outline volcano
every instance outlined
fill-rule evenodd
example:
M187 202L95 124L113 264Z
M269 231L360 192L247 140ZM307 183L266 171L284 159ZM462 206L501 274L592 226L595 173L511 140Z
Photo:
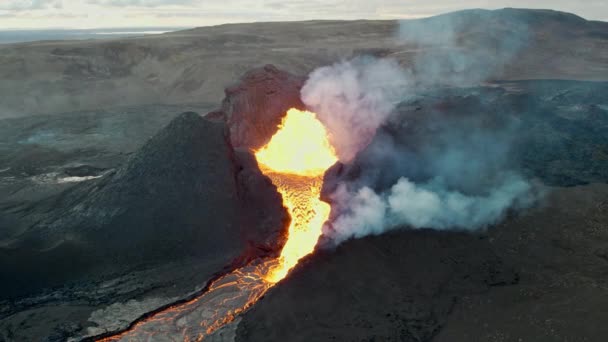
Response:
M95 340L102 341L118 341L143 340L151 338L173 340L177 339L201 341L213 337L219 329L225 329L237 316L251 307L275 284L284 278L300 259L312 253L322 232L322 226L329 216L329 205L320 201L320 195L324 170L337 161L334 150L329 143L327 133L313 113L290 109L268 144L256 152L256 157L261 164L263 173L269 176L280 194L291 218L286 241L279 256L268 260L255 260L248 265L229 272L213 282L199 296L185 302L162 309L148 317L143 318L123 332Z
M0 118L0 331L0 341L333 341L605 341L606 293L608 173L608 87L605 62L606 24L555 11L507 9L495 11L475 10L410 21L327 21L239 24L196 29L161 36L91 42L50 42L3 46L1 111L6 108L12 118Z
M65 277L84 272L85 268L94 269L98 276L106 272L123 272L109 265L120 265L126 269L184 258L201 258L210 261L207 277L239 257L271 254L279 248L284 224L288 220L282 208L281 201L269 180L262 175L245 151L234 151L230 144L227 126L220 123L213 123L194 113L185 113L179 116L153 138L122 167L102 179L78 186L63 196L43 202L36 210L42 211L48 208L62 208L44 216L21 243L6 250L6 261L28 252L31 264L20 264L20 270L15 270L7 263L1 270L11 272L13 281L4 288L4 292L17 293L65 281ZM17 275L34 273L34 269L55 269L46 277L38 278L37 283ZM70 260L63 259L60 255L71 255Z

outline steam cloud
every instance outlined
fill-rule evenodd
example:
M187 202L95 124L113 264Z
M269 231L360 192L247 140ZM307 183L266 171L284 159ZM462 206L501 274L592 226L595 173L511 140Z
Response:
M466 195L458 191L450 191L441 185L431 183L418 185L403 177L386 193L376 194L370 187L363 187L351 194L345 185L340 185L333 198L340 206L344 210L324 233L338 243L352 237L358 238L368 235L376 235L405 225L415 228L456 229L474 230L496 223L503 217L509 208L520 208L528 206L533 199L528 195L531 188L527 181L516 175L510 175L483 196Z
M485 113L474 112L452 118L439 118L432 116L412 117L412 111L400 111L396 105L415 99L419 87L436 83L451 84L479 82L503 67L522 45L525 38L524 32L500 44L493 43L493 58L485 53L485 48L479 46L469 52L455 48L457 37L455 30L462 30L462 22L450 22L439 26L437 32L417 33L418 24L402 25L400 34L403 39L415 39L418 44L438 42L458 53L432 54L426 51L417 56L411 69L406 71L396 61L389 59L359 58L320 68L311 73L301 92L302 101L317 114L328 130L331 140L346 171L334 181L334 189L329 196L332 202L332 223L325 227L324 234L336 243L349 239L378 234L400 227L474 230L496 223L512 209L527 207L534 201L531 184L512 166L510 153L517 124L507 120L489 125Z
M350 61L345 61L317 69L311 73L308 80L301 91L301 97L304 103L316 113L330 133L330 141L335 148L341 162L346 163L352 161L356 154L370 142L379 126L384 122L396 104L406 96L409 88L409 81L406 73L395 60L385 59L358 58Z
M404 20L400 22L398 37L402 42L416 45L420 51L414 57L412 69L418 83L426 85L444 84L457 86L474 85L493 77L500 77L505 71L509 64L530 41L530 32L529 23L515 12L506 9L501 11L475 10L469 10L417 20Z

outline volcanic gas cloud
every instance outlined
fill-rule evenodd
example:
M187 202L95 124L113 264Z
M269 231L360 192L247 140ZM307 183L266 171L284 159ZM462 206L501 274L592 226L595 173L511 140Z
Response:
M332 201L332 214L331 223L324 232L329 241L338 244L348 239L379 234L399 227L468 230L482 229L501 220L509 210L529 206L535 199L530 183L510 159L510 151L518 131L519 120L503 116L502 122L488 125L488 113L473 111L460 115L443 116L430 110L431 115L420 116L417 110L400 110L397 106L418 107L422 98L418 94L421 81L438 76L433 73L416 73L404 68L396 60L366 57L340 62L313 70L301 91L301 98L305 105L315 111L327 129L340 161L348 167L354 163L359 167L358 171L335 182L336 189L328 196ZM449 88L437 88L438 103L443 96L449 97Z
M509 139L501 140L496 132L482 135L483 129L471 132L472 125L447 121L443 126L432 118L416 118L401 115L395 110L398 103L412 97L415 89L409 79L411 74L394 61L365 58L342 62L318 69L311 74L301 92L302 102L317 113L291 109L286 113L278 130L266 145L254 152L260 169L276 186L291 217L287 240L279 257L269 260L257 260L216 280L199 296L189 301L163 310L139 322L123 334L110 337L106 341L129 340L172 340L199 341L229 324L239 315L260 299L272 286L285 277L301 258L313 252L322 234L337 244L350 238L380 233L398 227L447 229L451 228L472 229L483 227L503 217L505 212L526 197L530 188L527 181L515 171L509 169L507 161ZM324 172L339 160L346 165L356 163L369 166L359 170L357 179L341 179L331 195L332 207L320 200ZM417 140L415 146L426 147L417 149L399 142L402 137L394 134L411 122L430 126L441 133L426 140ZM392 187L378 187L375 183L381 178L385 181L396 181ZM330 225L324 225L332 211ZM435 127L447 127L439 131Z

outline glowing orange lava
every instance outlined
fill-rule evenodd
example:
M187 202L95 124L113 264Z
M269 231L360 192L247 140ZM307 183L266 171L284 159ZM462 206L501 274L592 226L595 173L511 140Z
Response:
M314 113L290 109L285 116L279 129L267 145L254 153L263 173L270 178L283 197L283 203L291 217L287 240L279 257L271 260L259 260L216 279L201 295L186 302L172 306L136 323L129 329L121 333L97 340L98 341L177 341L201 341L226 326L255 303L277 282L284 278L302 257L312 253L317 242L322 233L322 226L329 216L331 206L319 200L324 172L337 161L335 151L329 142L327 132Z
M288 272L303 257L312 252L322 232L322 226L329 216L330 206L319 199L320 195L324 172L337 161L335 152L329 141L327 132L322 124L316 117L314 113L290 109L284 118L279 130L272 138L268 144L254 154L260 164L262 172L270 178L283 197L283 203L288 210L292 219L288 232L288 239L282 251L276 266L272 268L266 277L267 281L274 283L284 278Z

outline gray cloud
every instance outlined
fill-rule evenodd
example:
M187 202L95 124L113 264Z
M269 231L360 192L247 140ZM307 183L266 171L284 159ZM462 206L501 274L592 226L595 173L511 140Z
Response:
M343 61L330 66L320 68L311 73L301 93L303 102L317 114L319 118L329 130L331 143L336 149L340 162L350 162L360 150L370 142L379 126L383 123L394 108L394 105L405 97L409 87L408 75L395 61L387 59L381 60L359 58L349 61Z
M163 24L170 24L170 20L179 21L180 16L186 19L196 16L192 13L218 13L216 20L209 20L208 25L239 21L277 21L323 19L390 19L426 17L457 10L475 8L495 9L509 7L549 8L574 13L589 19L604 20L608 17L608 1L595 1L575 2L568 0L540 0L532 2L520 0L470 0L462 1L444 0L430 1L416 0L410 1L384 0L373 1L351 0L312 0L308 1L296 0L292 1L262 0L253 2L244 0L5 0L0 2L0 10L4 16L21 20L23 25L29 27L39 27L48 26L51 22L44 19L45 12L56 12L73 13L81 17L72 21L78 26L99 11L115 18L106 24L112 26L124 22L125 15L129 12L130 18L134 13L139 18L150 18L149 25L156 25L152 18L158 17L158 11L171 10L170 6L178 6L185 11L174 12ZM35 12L35 18L28 16L28 12ZM70 26L70 21L61 24ZM237 15L233 13L246 13Z
M63 7L62 0L9 0L7 1L3 1L0 4L0 10L12 11L17 12L29 10L35 10L52 8L59 9Z
M536 189L519 171L511 152L520 130L519 122L509 117L489 116L486 108L473 102L463 102L462 113L454 111L450 117L431 110L423 113L406 109L420 100L417 96L418 79L437 79L450 80L454 71L435 67L435 59L426 57L416 63L417 73L401 70L398 64L391 60L370 58L339 63L312 71L302 90L302 99L306 105L315 111L326 126L345 170L326 180L332 205L332 218L324 230L324 235L336 243L352 238L378 234L400 227L473 230L482 229L498 222L511 210L526 208L537 199ZM469 72L455 80L475 83L482 80L484 74L472 76ZM486 55L463 55L473 65L479 65ZM459 35L451 34L445 37L445 44ZM421 65L425 62L433 64L429 67ZM448 90L440 87L439 92Z
M422 48L420 53L415 57L413 71L416 75L422 75L417 80L429 84L448 84L460 86L474 84L500 72L529 42L530 32L527 22L518 17L510 17L506 23L502 17L501 12L478 10L444 15L418 20L404 20L400 22L399 37L405 42L417 45ZM466 39L467 36L484 37L475 39ZM483 43L472 44L477 40L481 40ZM441 49L432 49L439 46Z
M105 6L123 7L125 6L142 7L155 7L173 5L190 5L201 4L201 0L87 0L86 3Z

